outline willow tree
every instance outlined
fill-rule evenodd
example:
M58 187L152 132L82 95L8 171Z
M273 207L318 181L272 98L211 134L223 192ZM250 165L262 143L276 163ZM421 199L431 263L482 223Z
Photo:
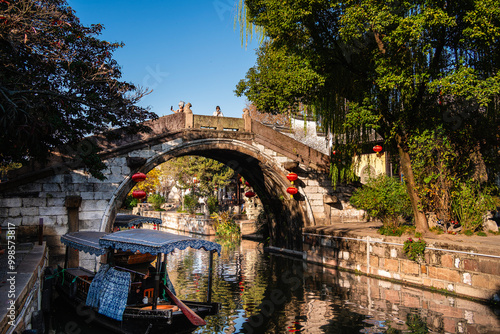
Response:
M115 50L122 47L123 43L111 43L98 38L104 27L99 24L83 26L75 13L64 0L21 0L17 1L0 1L0 168L18 163L26 164L34 161L45 162L55 150L61 151L76 166L82 164L96 177L103 178L101 170L105 167L98 156L95 144L81 140L91 134L100 133L114 127L126 127L131 131L145 130L137 125L147 119L157 117L146 108L138 107L137 102L148 92L121 80L121 69L112 55Z
M243 19L261 28L266 37L259 51L257 64L237 86L236 95L245 95L260 110L274 113L305 108L320 115L325 129L333 133L336 139L336 151L343 155L332 162L333 177L348 180L352 157L361 151L363 142L374 130L385 139L385 148L399 155L399 166L404 177L412 205L417 230L426 231L428 227L412 168L413 161L409 146L410 139L423 131L439 126L462 150L461 158L468 159L470 155L479 156L491 173L498 165L498 116L500 84L500 0L383 0L352 0L342 1L306 0L285 2L276 0L247 0L242 5Z

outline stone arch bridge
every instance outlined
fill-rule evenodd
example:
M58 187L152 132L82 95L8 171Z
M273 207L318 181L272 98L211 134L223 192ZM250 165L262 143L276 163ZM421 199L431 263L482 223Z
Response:
M282 248L302 250L302 228L306 226L325 225L344 219L358 219L359 212L347 206L342 190L333 191L329 178L329 157L281 133L250 118L246 109L242 118L219 117L196 115L189 112L169 115L145 123L152 131L128 136L122 129L115 130L119 139L110 141L98 136L90 138L99 145L101 155L108 168L104 171L106 179L101 181L92 177L73 161L65 161L64 157L56 157L46 166L24 167L8 175L8 179L0 184L0 218L3 227L9 223L17 226L19 236L36 234L40 218L44 223L44 234L53 253L52 259L58 262L63 250L58 237L70 230L92 230L109 231L116 214L127 194L134 185L131 176L137 172L148 172L158 165L172 158L187 155L198 155L217 160L229 166L250 182L262 202L270 220L271 245ZM290 184L286 177L290 170L296 172L300 179L294 183L300 192L292 199L285 191Z

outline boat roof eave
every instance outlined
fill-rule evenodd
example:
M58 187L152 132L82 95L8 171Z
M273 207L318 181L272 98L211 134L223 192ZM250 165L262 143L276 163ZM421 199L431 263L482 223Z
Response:
M141 253L149 253L154 255L160 253L168 254L176 250L183 250L189 247L196 249L203 249L207 251L216 251L220 256L221 248L220 244L202 239L195 238L162 231L143 229L133 229L116 232L102 237L99 242L101 247L133 251L138 251Z
M106 253L106 248L101 247L99 243L100 238L108 233L104 232L88 231L81 231L79 232L71 232L61 236L61 242L65 245L72 248L91 254L96 255L102 255Z
M220 256L221 248L220 244L209 241L162 231L145 229L130 229L112 233L90 231L72 232L61 236L61 242L67 246L88 253L96 255L101 255L106 253L108 249L116 249L135 252L138 251L143 254L148 253L155 255L161 253L167 254L177 250L183 250L189 247L196 249L203 249L207 251L216 251Z

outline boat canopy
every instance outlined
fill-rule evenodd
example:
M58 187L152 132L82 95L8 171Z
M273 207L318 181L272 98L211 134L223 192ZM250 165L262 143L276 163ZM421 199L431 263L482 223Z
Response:
M84 252L96 255L101 255L106 253L106 249L100 246L99 242L100 238L108 233L104 232L88 231L83 231L79 232L71 232L61 236L61 242L67 246Z
M130 229L112 233L87 231L67 233L61 237L62 243L68 246L81 251L96 255L100 255L105 254L108 248L124 250L125 251L129 250L133 252L139 251L141 254L149 253L154 255L160 253L171 253L177 249L182 250L188 247L196 249L203 249L207 251L216 251L220 255L221 249L221 245L217 243L192 237L179 235L167 232L147 229Z
M105 235L100 239L99 243L101 247L125 250L129 250L133 252L139 251L141 254L149 253L154 255L160 253L170 253L177 249L182 250L188 247L196 249L203 249L207 251L216 251L219 255L222 247L217 243L191 237L187 236L179 235L167 232L147 229L134 229L130 230L125 230Z
M114 226L121 227L126 227L130 228L134 226L138 225L142 223L159 224L158 225L162 223L162 220L158 218L150 217L135 215L121 214L117 214L115 219L114 222Z

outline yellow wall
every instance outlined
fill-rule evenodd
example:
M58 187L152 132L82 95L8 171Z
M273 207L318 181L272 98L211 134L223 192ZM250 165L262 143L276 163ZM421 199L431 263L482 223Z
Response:
M368 176L372 177L387 173L386 172L386 162L385 151L380 153L365 154L355 157L355 172L357 176L361 177L362 183L366 183ZM372 172L370 175L368 172L370 169ZM363 177L360 173L364 172Z

